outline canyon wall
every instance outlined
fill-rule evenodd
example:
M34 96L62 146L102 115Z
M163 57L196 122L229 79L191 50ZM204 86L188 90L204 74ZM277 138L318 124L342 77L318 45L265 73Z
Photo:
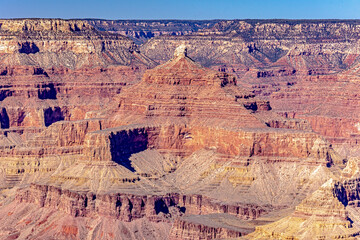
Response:
M195 32L201 29L211 27L218 21L214 20L155 20L157 21L149 20L105 20L89 19L88 22L100 31L104 31L118 33L129 37L134 40L137 44L141 44L150 39L151 38L164 35L174 35L178 36L185 35Z
M0 216L0 236L5 238L62 239L183 239L246 238L250 239L335 237L350 238L359 236L358 182L359 106L358 91L359 21L315 20L231 20L195 21L163 20L159 21L28 19L0 20Z

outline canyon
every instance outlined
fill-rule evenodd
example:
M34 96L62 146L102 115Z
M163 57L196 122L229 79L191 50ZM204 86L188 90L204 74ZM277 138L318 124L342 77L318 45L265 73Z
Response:
M360 99L359 94L360 20L206 20L202 21L162 20L111 20L14 19L0 21L0 239L299 239L357 239L360 234L359 176L360 166Z

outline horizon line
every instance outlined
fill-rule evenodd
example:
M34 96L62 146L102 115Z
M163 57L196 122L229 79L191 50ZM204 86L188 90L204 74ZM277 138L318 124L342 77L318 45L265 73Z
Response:
M350 18L244 18L222 19L223 18L215 19L175 19L177 18L171 19L172 18L166 19L161 19L163 18L155 19L140 19L142 18L136 19L137 18L129 19L130 18L124 19L117 19L95 18L69 18L49 17L18 17L13 18L0 18L0 20L28 20L26 19L33 20L89 20L112 21L257 21L265 21L269 20L276 21L360 21L360 19Z

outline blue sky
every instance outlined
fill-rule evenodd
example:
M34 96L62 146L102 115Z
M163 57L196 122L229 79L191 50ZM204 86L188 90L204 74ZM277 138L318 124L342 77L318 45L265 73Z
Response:
M254 0L178 0L174 1L170 0L129 0L125 1L121 0L0 0L0 18L90 18L113 19L245 19L249 18L254 19L282 18L293 19L360 19L360 0Z

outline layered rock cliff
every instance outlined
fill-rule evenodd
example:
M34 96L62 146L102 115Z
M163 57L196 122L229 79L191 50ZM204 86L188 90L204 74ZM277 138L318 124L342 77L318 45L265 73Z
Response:
M359 235L358 202L358 159L347 157L356 154L357 137L357 109L357 22L279 21L221 21L213 26L211 22L187 23L193 30L185 36L154 37L139 48L129 39L121 35L97 30L84 20L20 19L1 21L0 28L3 62L0 61L0 121L1 125L0 138L0 236L6 238L57 239L203 239L244 237L264 239L275 238L351 238ZM137 21L101 21L93 24L131 26L137 31L151 23L136 25ZM329 139L337 149L343 148L344 157L335 151ZM167 30L173 23L160 21ZM156 63L143 53L164 64L155 67ZM353 32L344 40L345 31Z
M255 232L244 238L249 239L287 239L291 238L306 239L322 238L329 239L339 238L348 239L352 239L360 234L360 230L357 224L353 224L353 221L345 207L336 197L333 190L334 185L332 179L331 179L323 185L309 197L304 200L301 204L297 206L293 214L289 217L284 218L274 223L256 228Z
M123 65L131 65L132 62L142 60L146 63L146 58L141 59L141 56L136 49L136 45L129 39L121 35L107 33L97 31L85 21L77 20L34 19L20 19L18 20L1 20L0 25L1 36L0 53L5 54L17 54L12 58L8 57L3 59L9 65L39 65L44 68L58 67L77 68L84 66L100 66L112 64Z
M302 201L291 215L273 223L257 227L255 231L242 239L287 239L291 238L304 239L312 239L317 238L334 239L338 238L347 239L355 239L360 235L359 220L359 199L358 188L359 180L358 176L359 172L359 159L355 158L351 158L347 164L346 168L334 179L330 179L311 195Z
M360 121L357 115L359 102L356 95L358 78L359 34L359 21L335 20L233 20L229 21L220 21L212 27L203 29L185 36L156 37L151 39L140 47L145 54L160 62L164 62L171 58L171 53L179 43L189 45L189 54L193 55L195 60L208 67L237 75L239 85L251 87L254 94L262 96L271 101L274 111L289 118L297 117L308 121L316 132L323 135L335 145L340 146L346 144L346 148L355 148L359 134L356 123Z
M143 72L148 68L155 65L153 61L141 54L133 41L119 34L112 34L98 31L86 21L78 20L44 19L18 19L14 20L0 20L0 73L1 128L26 137L23 133L39 131L55 122L63 120L80 120L85 118L86 112L100 109L111 101L114 96L120 92L123 87L139 80Z
M87 21L97 29L101 31L113 32L123 34L121 35L127 36L134 40L137 44L141 44L150 39L157 36L168 35L178 35L176 36L186 35L197 31L204 28L208 28L214 25L218 21L214 20L203 20L199 21L193 20L102 20L90 19Z

